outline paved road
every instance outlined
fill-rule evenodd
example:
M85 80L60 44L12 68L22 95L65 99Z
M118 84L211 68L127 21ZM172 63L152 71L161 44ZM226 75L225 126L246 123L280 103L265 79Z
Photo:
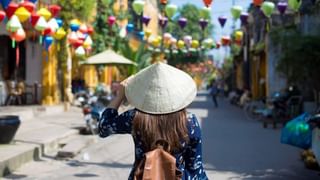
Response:
M206 94L199 94L194 103L190 106L189 110L195 113L199 118L201 123L203 134L203 150L205 166L209 179L226 180L236 180L240 179L247 180L311 180L320 179L319 172L312 171L305 169L302 162L299 158L299 149L285 145L279 144L280 134L280 130L267 129L263 129L261 124L257 122L247 120L240 108L231 106L220 98L220 108L214 108L213 104ZM49 156L42 161L30 163L22 168L6 179L19 179L32 180L36 179L43 180L68 180L79 179L102 180L127 179L133 160L133 144L130 136L126 135L118 135L103 139L97 138L97 143L84 150L75 158L71 160L59 161L54 160Z

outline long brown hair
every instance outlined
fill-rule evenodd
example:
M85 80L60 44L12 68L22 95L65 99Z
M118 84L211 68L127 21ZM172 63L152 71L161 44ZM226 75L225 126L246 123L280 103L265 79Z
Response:
M172 151L178 151L181 147L181 141L187 142L189 138L188 137L187 122L187 118L186 109L179 110L181 111L168 114L159 114L161 115L148 114L137 110L133 122L133 136L141 138L143 145L146 151L150 151L153 147L152 147L157 140L162 139L168 141Z

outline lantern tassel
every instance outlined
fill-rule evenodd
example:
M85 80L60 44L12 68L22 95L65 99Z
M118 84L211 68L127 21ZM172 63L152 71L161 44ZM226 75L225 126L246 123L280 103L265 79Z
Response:
M16 48L16 66L18 69L19 65L20 57L19 44Z
M12 48L15 48L15 43L16 45L15 40L15 39L12 39Z
M39 43L42 44L43 40L43 36L41 34L39 38Z

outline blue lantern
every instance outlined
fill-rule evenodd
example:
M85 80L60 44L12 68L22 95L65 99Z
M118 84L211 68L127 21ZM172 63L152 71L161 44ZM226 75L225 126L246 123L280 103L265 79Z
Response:
M70 27L71 30L75 32L79 30L80 26L77 24L71 24Z
M140 40L143 40L144 39L144 35L145 35L143 31L141 31L137 33L138 36Z
M53 42L53 37L49 36L46 36L44 42L46 51L47 49L47 52L49 48Z
M0 1L3 8L3 9L7 9L8 5L10 4L11 0L2 0Z
M63 24L63 20L59 18L56 18L56 21L59 27L60 28L61 28Z
M134 25L130 23L128 25L127 23L126 29L128 33L132 32L134 29Z
M36 0L29 0L30 2L35 3L38 1Z

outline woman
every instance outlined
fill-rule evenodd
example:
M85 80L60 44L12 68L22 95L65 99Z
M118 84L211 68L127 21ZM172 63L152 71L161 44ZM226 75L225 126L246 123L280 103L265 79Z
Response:
M202 163L201 140L201 131L195 115L186 112L186 107L192 102L196 95L196 84L188 74L173 67L160 62L142 70L132 78L122 82L117 95L104 112L99 123L99 133L101 137L106 137L112 134L132 134L135 146L135 164L139 163L142 159L145 153L153 149L153 145L157 140L162 139L166 140L172 149L171 153L176 159L176 165L183 173L183 179L191 179L204 180L208 179L204 171ZM117 110L126 97L128 102L136 108L129 110L119 115ZM135 168L134 166L129 176L129 180L133 179Z

